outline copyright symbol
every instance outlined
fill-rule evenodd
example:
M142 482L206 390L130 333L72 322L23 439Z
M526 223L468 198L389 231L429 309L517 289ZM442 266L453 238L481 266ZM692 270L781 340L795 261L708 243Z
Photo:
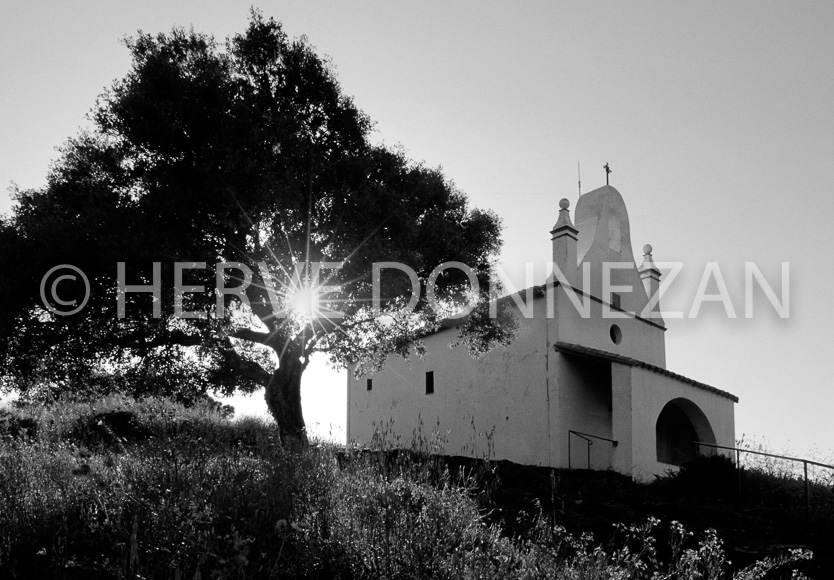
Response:
M63 316L73 315L83 309L89 299L91 290L88 278L79 268L69 264L61 264L50 269L43 277L40 284L40 294L42 302L48 311L56 315ZM77 281L79 277L66 271L76 272L82 278L84 285L83 301L77 307L78 301L74 299L68 300L61 299L58 293L58 285L63 281ZM78 295L78 289L69 290L69 284L65 284L64 295ZM50 277L54 278L49 288L49 293L51 301L47 299L46 285ZM76 307L71 310L66 310L66 307ZM60 274L53 277L56 272Z

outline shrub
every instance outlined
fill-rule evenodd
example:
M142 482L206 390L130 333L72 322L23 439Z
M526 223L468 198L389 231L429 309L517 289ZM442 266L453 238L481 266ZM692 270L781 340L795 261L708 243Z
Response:
M675 473L669 474L660 480L658 485L679 496L702 497L717 499L736 499L738 495L738 472L732 460L728 457L721 455L698 457L686 463Z

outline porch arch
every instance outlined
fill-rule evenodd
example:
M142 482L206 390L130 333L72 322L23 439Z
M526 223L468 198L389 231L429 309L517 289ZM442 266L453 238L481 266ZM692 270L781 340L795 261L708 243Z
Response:
M694 441L701 441L706 443L715 444L716 440L714 432L705 414L694 402L684 398L677 398L668 402L659 413L656 423L656 441L657 461L668 464L680 466L696 457L697 451Z

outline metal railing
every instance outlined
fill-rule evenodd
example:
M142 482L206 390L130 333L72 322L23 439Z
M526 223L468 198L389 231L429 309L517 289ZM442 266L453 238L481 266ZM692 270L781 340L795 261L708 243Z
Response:
M717 449L721 449L735 451L735 458L736 470L738 474L737 489L739 500L742 496L742 485L741 481L742 467L740 461L741 457L741 453L745 453L769 457L791 461L803 464L805 506L806 524L810 524L811 504L810 506L810 490L808 474L808 466L811 465L834 470L834 465L830 465L803 458L798 458L735 447L725 446L707 443L706 442L694 441L694 443L698 449L702 446Z
M587 469L591 468L590 454L591 448L594 439L610 442L612 444L612 448L616 448L618 445L618 441L613 439L586 433L580 432L573 430L568 430L568 469L572 469L571 458L571 436L574 435L582 439L586 442L587 452Z

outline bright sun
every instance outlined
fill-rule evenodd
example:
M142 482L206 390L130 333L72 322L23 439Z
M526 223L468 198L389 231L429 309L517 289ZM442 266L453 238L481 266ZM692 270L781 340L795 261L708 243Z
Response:
M305 285L293 291L289 301L291 310L299 317L310 320L316 317L319 307L319 295L317 289L309 285Z

